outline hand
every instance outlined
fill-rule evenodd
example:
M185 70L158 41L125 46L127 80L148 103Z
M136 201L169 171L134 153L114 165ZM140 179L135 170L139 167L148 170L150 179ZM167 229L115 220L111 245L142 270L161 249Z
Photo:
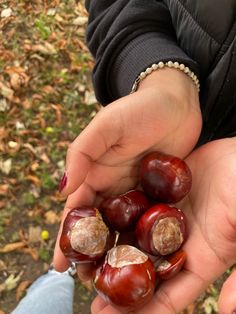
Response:
M114 102L100 111L88 126L75 140L69 148L66 161L67 183L62 192L69 196L65 207L64 218L69 209L81 205L97 205L102 198L107 195L122 193L137 185L138 171L138 163L144 153L157 149L184 158L194 147L198 139L201 128L201 116L197 91L190 77L178 70L169 68L154 72L143 81L137 92ZM57 241L54 257L54 265L57 270L62 271L68 267L68 263L61 252Z
M183 310L199 296L207 287L212 282L236 262L236 195L235 191L236 181L236 138L232 138L215 141L207 144L194 151L186 160L192 171L193 177L193 185L190 193L183 201L177 204L185 213L187 217L189 229L189 237L184 246L187 256L187 261L183 270L175 277L163 283L157 291L152 301L140 311L134 313L139 314L171 314L178 313ZM236 277L234 272L232 277L228 279L223 288L219 303L220 313L225 314L232 314L236 307L235 295L236 291ZM116 310L97 297L93 303L92 308L92 314L121 314Z

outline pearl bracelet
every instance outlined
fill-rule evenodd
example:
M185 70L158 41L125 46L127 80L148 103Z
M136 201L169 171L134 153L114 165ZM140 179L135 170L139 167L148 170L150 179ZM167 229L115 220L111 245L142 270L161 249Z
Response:
M183 64L179 64L179 62L175 62L169 61L164 63L163 61L160 62L156 64L152 64L152 66L147 68L145 71L140 73L140 74L135 81L132 87L131 93L134 93L137 89L139 84L143 79L154 71L157 70L164 68L164 67L173 68L180 70L185 73L191 78L194 83L196 87L198 92L200 91L200 84L198 79L196 75L188 67Z

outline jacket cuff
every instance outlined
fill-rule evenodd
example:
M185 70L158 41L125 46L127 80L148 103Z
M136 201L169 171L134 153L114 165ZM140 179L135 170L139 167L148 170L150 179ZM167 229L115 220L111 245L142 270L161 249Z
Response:
M175 41L166 34L158 34L155 32L151 32L140 35L129 42L116 57L115 60L111 60L107 68L106 81L107 91L107 95L97 95L100 99L101 103L106 104L113 100L120 98L130 93L135 80L141 72L154 63L171 61L176 61L187 66L198 76L198 67L196 62L189 57L187 55L178 45Z

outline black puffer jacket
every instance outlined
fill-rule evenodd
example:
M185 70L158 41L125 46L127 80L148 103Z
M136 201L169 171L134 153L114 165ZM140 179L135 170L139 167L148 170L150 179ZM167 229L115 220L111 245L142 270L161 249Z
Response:
M190 67L199 77L201 85L201 103L203 119L203 129L201 137L201 143L217 138L236 135L236 0L206 0L202 1L190 0L166 0L160 1L152 0L87 0L86 7L89 12L89 23L87 31L87 37L88 45L96 61L93 76L95 90L98 100L105 105L111 101L129 93L136 77L144 70L153 63L170 60L182 62Z

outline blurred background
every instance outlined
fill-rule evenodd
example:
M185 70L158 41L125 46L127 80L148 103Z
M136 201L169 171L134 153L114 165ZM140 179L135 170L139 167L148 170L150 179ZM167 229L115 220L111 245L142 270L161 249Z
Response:
M0 314L9 314L25 294L31 283L47 270L52 260L54 245L65 200L58 192L58 184L64 171L66 151L69 143L75 138L94 116L99 108L94 95L90 79L93 60L86 46L85 33L88 16L84 6L84 1L65 0L43 1L0 0L0 167ZM217 298L226 273L207 289L194 304L190 305L184 313L218 313ZM91 301L95 295L77 280L74 307L74 314L89 314Z

